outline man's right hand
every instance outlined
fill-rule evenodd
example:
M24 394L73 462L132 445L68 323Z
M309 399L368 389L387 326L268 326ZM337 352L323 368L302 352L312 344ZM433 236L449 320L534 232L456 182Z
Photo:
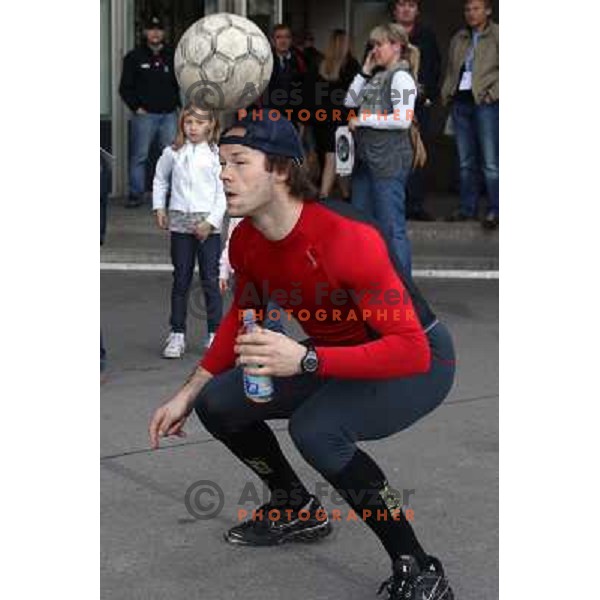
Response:
M149 429L150 444L152 449L158 449L160 437L172 436L185 437L185 433L182 429L184 424L192 409L192 404L187 397L182 395L180 392L171 399L156 410L150 422Z
M147 114L147 111L141 107L137 109L136 112L137 115L142 115Z
M212 374L199 366L192 374L182 388L168 401L156 410L152 418L148 429L151 448L158 449L160 437L177 436L182 438L186 435L182 429L188 416L192 411L195 400L206 384L212 378Z

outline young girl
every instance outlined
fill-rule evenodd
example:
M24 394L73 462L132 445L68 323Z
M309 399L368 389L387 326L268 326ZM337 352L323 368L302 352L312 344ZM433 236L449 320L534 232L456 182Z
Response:
M417 92L416 80L419 60L419 53L417 48L409 44L408 35L402 26L394 23L376 27L371 33L370 41L373 48L366 57L361 73L357 74L348 91L345 102L346 107L360 107L359 117L350 120L349 126L355 133L357 161L352 177L352 204L374 218L387 238L408 275L411 271L411 252L406 230L405 205L405 187L414 159L412 134L411 130ZM373 74L375 67L382 67L379 72Z
M178 121L178 134L173 145L165 149L157 164L153 185L153 206L158 227L171 231L171 257L174 269L171 299L170 333L165 343L163 354L164 358L180 358L185 351L185 340L187 305L196 259L198 263L207 313L208 336L204 347L211 345L222 315L222 299L219 291L218 276L220 248L220 232L226 205L220 173L217 145L219 129L218 119L212 111L207 111L188 105L183 110ZM171 193L168 215L165 206L169 188Z

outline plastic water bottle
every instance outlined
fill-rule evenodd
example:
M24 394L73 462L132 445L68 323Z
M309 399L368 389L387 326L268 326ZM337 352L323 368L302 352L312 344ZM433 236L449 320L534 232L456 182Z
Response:
M273 391L273 385L272 378L268 376L249 375L244 371L243 375L244 389L246 397L254 402L261 403L266 403L272 401ZM243 322L245 331L249 333L256 329L256 317L254 309L248 309L244 311Z

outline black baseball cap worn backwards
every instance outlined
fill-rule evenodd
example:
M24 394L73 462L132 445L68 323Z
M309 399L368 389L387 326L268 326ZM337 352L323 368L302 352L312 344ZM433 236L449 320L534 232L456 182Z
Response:
M265 114L252 115L248 114L242 119L237 120L234 124L223 133L220 139L220 145L229 144L238 144L258 150L266 154L290 157L298 164L302 163L304 159L303 145L293 124L281 115L279 119L271 119ZM237 127L244 128L246 132L242 135L228 135L230 130Z

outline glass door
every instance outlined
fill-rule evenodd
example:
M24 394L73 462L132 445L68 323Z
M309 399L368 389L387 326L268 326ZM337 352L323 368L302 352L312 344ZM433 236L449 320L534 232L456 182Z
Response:
M221 12L227 12L244 16L256 23L269 38L273 27L273 26L281 21L282 17L283 4L283 0L205 0L205 15Z
M281 23L282 17L282 0L246 0L246 17L258 25L267 36L270 39L274 25Z
M226 12L240 15L244 15L244 10L245 0L205 0L205 15L208 15L217 13Z

